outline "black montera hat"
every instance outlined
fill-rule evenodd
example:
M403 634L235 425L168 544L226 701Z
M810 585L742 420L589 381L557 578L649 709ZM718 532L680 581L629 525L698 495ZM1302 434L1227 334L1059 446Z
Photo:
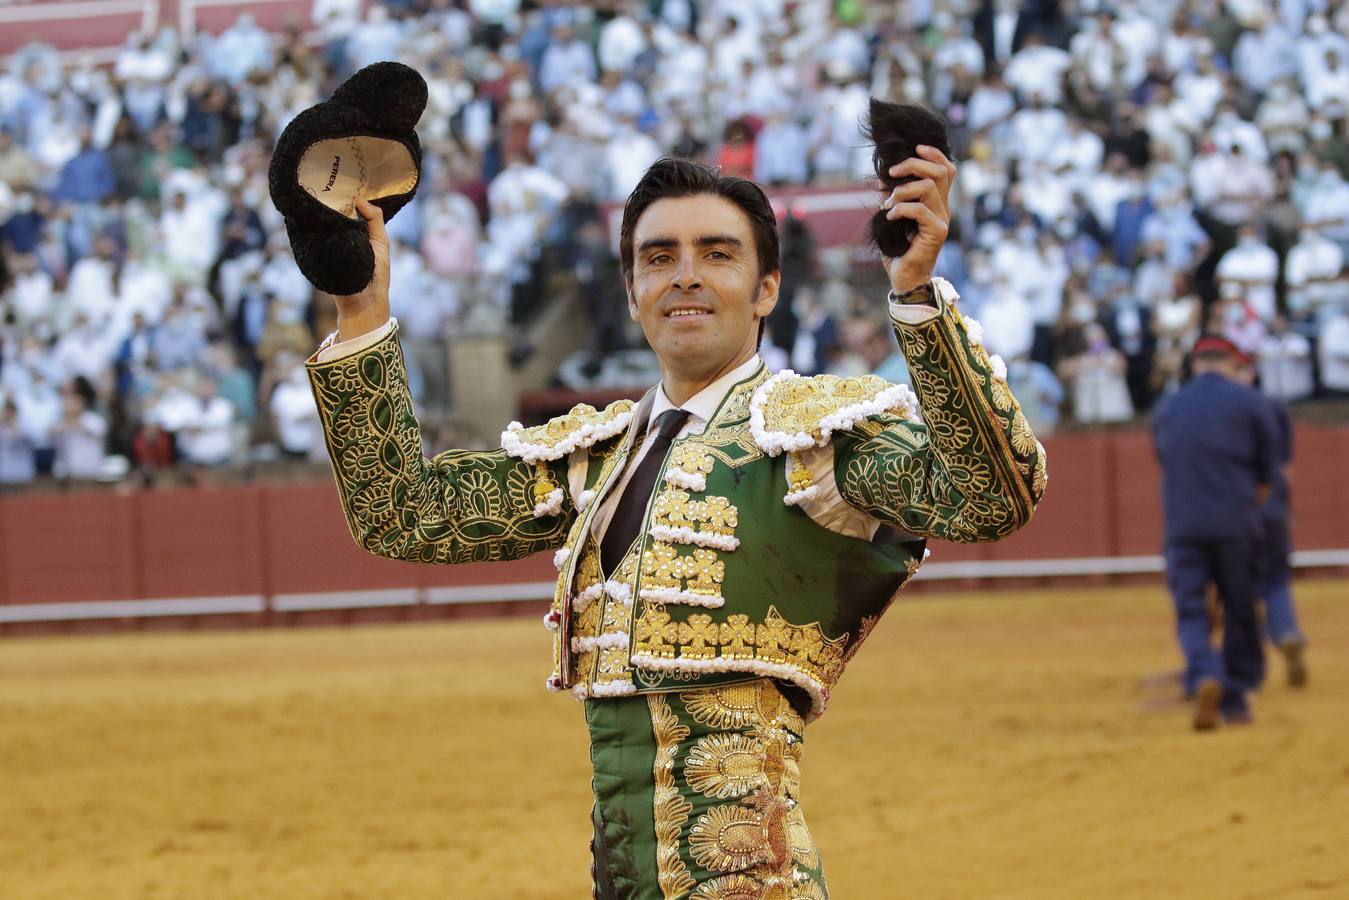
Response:
M357 294L370 283L375 268L365 222L354 207L355 198L363 197L382 209L386 223L413 198L421 178L421 147L415 128L428 99L426 83L417 71L396 62L380 62L363 68L338 87L331 98L298 114L279 136L269 169L269 187L274 207L283 214L296 263L308 280L321 290L338 295Z

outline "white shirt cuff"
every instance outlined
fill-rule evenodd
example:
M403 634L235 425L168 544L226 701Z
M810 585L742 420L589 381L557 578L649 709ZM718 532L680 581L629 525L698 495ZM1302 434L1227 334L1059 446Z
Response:
M390 318L385 324L369 332L343 341L336 341L336 331L325 339L312 361L316 363L326 363L341 359L367 349L382 341L393 329L396 319Z
M897 323L907 325L917 325L925 323L935 318L940 314L940 310L937 306L930 304L912 304L898 303L891 301L889 305L891 319Z

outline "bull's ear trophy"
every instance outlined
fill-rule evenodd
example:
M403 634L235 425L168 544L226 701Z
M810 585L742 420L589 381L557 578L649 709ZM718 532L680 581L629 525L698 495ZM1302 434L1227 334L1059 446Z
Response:
M337 295L357 294L369 284L374 274L374 259L365 222L355 209L354 200L361 196L382 209L386 222L412 199L421 180L422 151L415 127L427 103L427 86L420 73L398 62L379 62L361 69L339 87L330 99L301 112L284 129L273 152L269 173L269 188L273 204L283 216L296 263L306 278L320 290Z
M874 98L870 100L869 118L863 132L873 144L873 164L882 189L888 194L897 186L916 179L912 177L896 178L889 174L890 168L908 158L916 156L916 149L920 144L937 148L949 159L951 155L945 121L935 112L917 104L899 104ZM870 221L870 238L884 256L898 258L906 252L918 231L917 223L907 219L890 220L886 218L887 209L882 208L875 212Z

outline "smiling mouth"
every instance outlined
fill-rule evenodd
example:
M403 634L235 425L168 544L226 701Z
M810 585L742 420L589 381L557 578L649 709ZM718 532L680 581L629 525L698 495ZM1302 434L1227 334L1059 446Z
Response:
M707 315L711 315L711 310L700 308L677 308L666 313L665 318L689 317Z

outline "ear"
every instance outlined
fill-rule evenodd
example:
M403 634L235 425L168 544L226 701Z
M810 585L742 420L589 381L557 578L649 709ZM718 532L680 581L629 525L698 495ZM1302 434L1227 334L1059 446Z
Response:
M775 270L762 277L758 296L754 303L754 310L756 318L763 318L768 316L776 306L779 294L781 276L780 271Z
M635 322L640 321L638 308L633 290L631 279L624 282L630 319Z

